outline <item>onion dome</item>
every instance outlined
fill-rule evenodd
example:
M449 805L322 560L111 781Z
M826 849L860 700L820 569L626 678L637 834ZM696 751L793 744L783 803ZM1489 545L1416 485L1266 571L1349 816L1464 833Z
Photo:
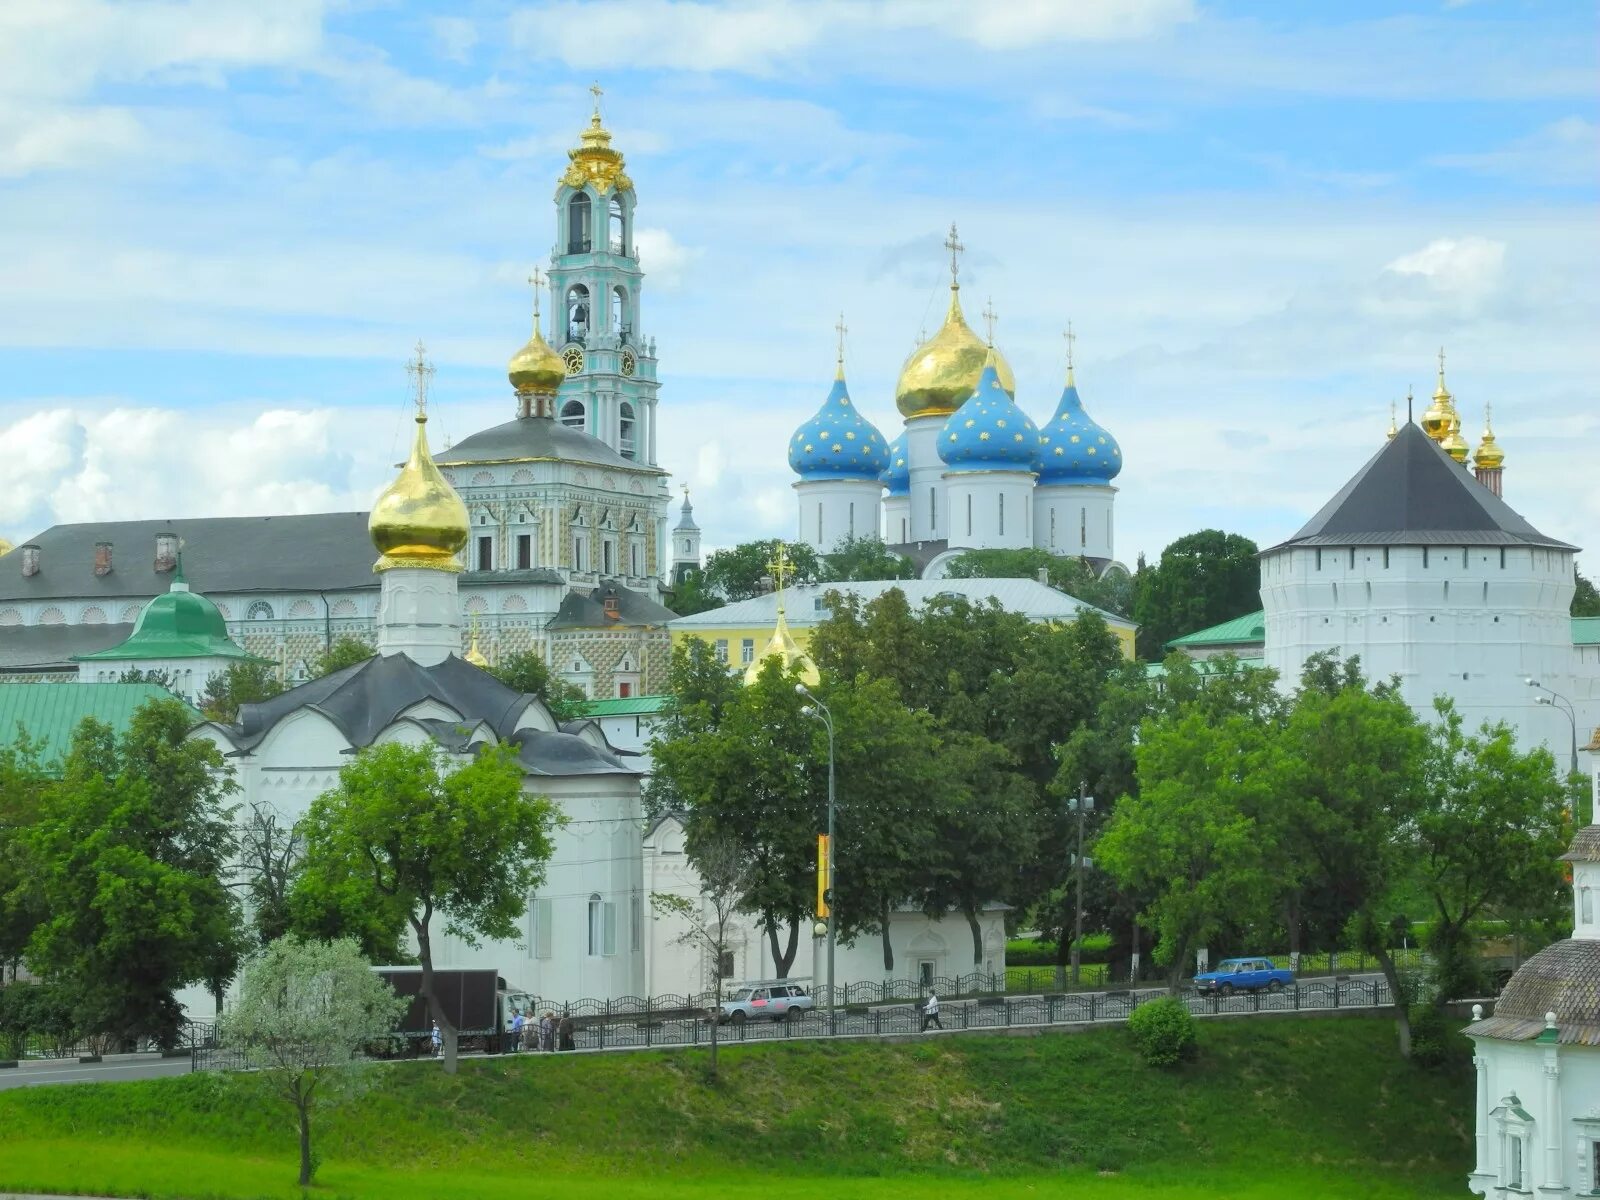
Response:
M889 465L888 447L882 435L854 406L848 394L841 364L832 388L816 414L797 429L790 442L788 460L791 468L805 481L877 478Z
M952 471L1033 471L1038 445L1038 429L1011 398L998 375L997 354L991 350L971 397L948 418L941 432L939 444L939 456Z
M508 377L513 387L519 395L553 395L567 376L562 359L546 341L538 327L536 310L534 327L531 338L512 357L508 366Z
M891 497L908 496L910 492L910 477L907 453L907 435L903 433L888 445L888 466L879 474L879 480L887 487L887 495Z
M398 476L378 498L369 516L369 534L381 557L373 568L379 572L398 567L423 568L454 572L461 570L455 556L466 543L470 527L467 508L432 460L426 439L425 382L432 369L424 363L419 345L417 362L411 367L418 380L418 404L411 455Z
M14 549L14 544L5 538L0 538L0 558L9 553Z
M475 617L471 624L469 648L464 656L465 661L481 669L488 669L490 665L488 660L479 647L478 626Z
M1118 443L1110 433L1088 416L1076 387L1072 369L1069 365L1065 386L1055 413L1042 429L1039 444L1041 461L1039 484L1107 483L1119 474L1123 466Z
M1005 358L984 343L965 321L960 305L958 283L951 282L949 308L944 323L937 332L914 351L903 367L896 386L896 405L905 418L951 414L973 394L988 358L992 352L1000 388L1009 396L1015 396L1015 377Z
M1504 452L1498 445L1492 430L1490 408L1485 404L1485 424L1481 443L1473 455L1474 466L1480 470L1499 469L1503 467L1504 459Z
M1459 417L1455 408L1452 395L1446 386L1444 376L1444 350L1440 349L1437 385L1429 406L1422 415L1420 422L1422 429L1432 439L1443 444L1454 428L1459 438Z
M568 150L569 164L559 183L577 190L589 185L601 196L614 189L618 191L631 190L634 184L625 172L623 154L611 146L611 134L603 125L599 107L599 88L592 89L596 94L595 108L589 124L580 135L580 146Z
M255 659L229 637L224 618L217 605L204 595L191 591L185 579L181 560L168 591L156 596L143 606L128 639L107 649L75 657L75 661L157 660L206 657Z

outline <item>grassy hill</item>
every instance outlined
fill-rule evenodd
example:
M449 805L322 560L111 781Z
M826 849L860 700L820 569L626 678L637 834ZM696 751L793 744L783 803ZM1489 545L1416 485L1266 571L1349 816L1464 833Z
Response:
M725 1049L723 1082L714 1089L703 1080L704 1052L527 1057L467 1062L453 1079L428 1062L377 1068L370 1092L320 1125L319 1195L359 1197L673 1198L709 1194L778 1197L1083 1197L1460 1196L1471 1161L1472 1078L1466 1053L1445 1073L1421 1071L1396 1058L1392 1023L1378 1018L1205 1021L1198 1061L1172 1074L1140 1064L1120 1027L1037 1037L936 1037L912 1044L783 1043ZM287 1109L263 1096L258 1079L205 1074L137 1083L0 1092L0 1189L231 1198L294 1195L294 1135Z

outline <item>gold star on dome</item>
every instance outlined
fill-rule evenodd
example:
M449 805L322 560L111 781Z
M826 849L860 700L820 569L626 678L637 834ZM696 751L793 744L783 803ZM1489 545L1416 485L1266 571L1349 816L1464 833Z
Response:
M986 431L979 433L979 437L981 441L986 441L990 439L990 434Z
M997 427L1002 428L1006 428L1006 421L1003 419L997 419Z
M1095 455L1096 451L1095 447L1090 446L1092 447L1088 447L1087 452L1090 455Z
M957 439L957 435L953 433L949 435L948 440L951 442L955 442ZM900 465L905 460L898 460L896 465Z
M1021 443L1024 439L1022 433L1014 434L1014 441Z
M851 440L852 442L855 438L854 432L849 432L847 431L845 435L846 440Z
M1072 434L1070 438L1071 443L1076 444L1080 443L1080 436L1076 434Z
M972 419L968 419L965 423L964 427L969 428L975 427L976 422Z
M1059 446L1054 449L1054 454L1057 456L1062 456L1064 453L1064 448Z
M1104 436L1098 438L1099 444L1103 445L1107 442Z
M832 447L833 453L841 453L844 447L840 444L836 443Z
M806 444L804 447L804 451L808 453L813 452L813 444Z

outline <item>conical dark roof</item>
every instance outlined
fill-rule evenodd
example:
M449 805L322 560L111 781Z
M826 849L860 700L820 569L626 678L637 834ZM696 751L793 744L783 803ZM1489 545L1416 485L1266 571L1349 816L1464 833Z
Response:
M1408 421L1295 536L1274 549L1296 546L1407 545L1530 545L1561 549L1576 548L1541 533L1480 483L1417 426Z

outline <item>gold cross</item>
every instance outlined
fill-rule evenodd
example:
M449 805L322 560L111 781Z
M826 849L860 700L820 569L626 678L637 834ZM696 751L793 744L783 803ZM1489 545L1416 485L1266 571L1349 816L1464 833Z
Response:
M848 331L844 318L844 314L841 311L835 330L838 336L837 361L838 366L842 371L844 360L844 353L845 337Z
M683 493L685 504L688 504L690 497L690 490L689 485L685 484L680 486Z
M603 90L596 80L594 81L588 89L594 97L594 116L599 119L600 113L600 101L603 94Z
M411 376L415 390L415 402L418 418L425 418L429 385L436 369L425 359L425 347L420 339L416 346L416 358L408 362L406 367L407 373Z
M1438 352L1439 370L1439 374L1441 379L1443 378L1445 366L1445 349L1441 346Z
M540 315L540 290L545 282L545 278L539 267L535 266L527 281L533 289L533 304L534 326L537 331Z
M786 552L786 545L780 541L776 545L773 558L767 565L767 569L774 582L775 589L778 593L782 592L786 578L792 575L793 571Z
M958 276L958 256L966 247L959 241L956 224L952 222L949 235L943 245L950 251L952 282L956 283Z
M1073 369L1074 363L1074 351L1075 335L1073 331L1071 321L1069 320L1064 336L1067 343L1067 367L1069 372Z
M994 327L997 317L992 304L992 296L986 302L986 306L981 315L986 324L988 344L992 347L994 342Z

